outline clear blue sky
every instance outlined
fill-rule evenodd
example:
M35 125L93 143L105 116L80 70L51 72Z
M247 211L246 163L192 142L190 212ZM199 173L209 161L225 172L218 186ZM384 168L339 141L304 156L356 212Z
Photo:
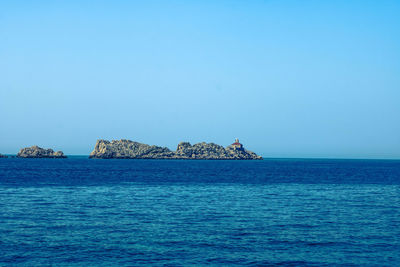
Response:
M204 141L228 145L238 136L247 148L268 157L400 158L400 1L185 1L0 1L0 153L17 153L20 148L34 144L63 151L67 154L89 154L97 139L128 139L175 148L179 141L199 142Z

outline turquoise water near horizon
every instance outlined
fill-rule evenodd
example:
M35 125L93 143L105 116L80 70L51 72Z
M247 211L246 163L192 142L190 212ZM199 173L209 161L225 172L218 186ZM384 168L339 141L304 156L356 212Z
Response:
M262 161L121 160L90 160L85 157L71 157L67 159L0 159L0 265L55 265L59 266L104 265L149 265L160 266L213 265L243 265L324 266L335 265L358 266L395 266L400 264L400 160L267 159Z

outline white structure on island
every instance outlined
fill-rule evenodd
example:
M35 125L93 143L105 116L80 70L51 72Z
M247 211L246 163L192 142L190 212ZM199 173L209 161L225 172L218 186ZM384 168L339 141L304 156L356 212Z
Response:
M236 138L234 143L230 145L233 146L234 148L241 149L243 148L243 145L240 143L238 138Z

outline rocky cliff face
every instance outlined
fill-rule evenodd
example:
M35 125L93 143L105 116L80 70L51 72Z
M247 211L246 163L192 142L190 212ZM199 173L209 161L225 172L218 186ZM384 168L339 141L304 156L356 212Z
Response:
M23 148L18 152L17 157L22 158L66 158L62 151L59 151L55 152L51 149L44 149L37 146L33 146L31 147Z
M114 140L110 142L106 140L98 140L93 151L91 153L89 157L92 158L101 158L106 159L113 158L148 159L216 159L239 160L243 160L262 159L262 157L257 155L254 153L243 148L238 148L234 146L229 146L225 148L219 145L212 143L205 143L205 142L192 145L187 142L180 142L176 151L172 151L165 147L153 146L148 145L128 140Z
M149 159L156 158L168 158L172 157L174 153L167 148L160 147L156 146L151 146L149 145L122 139L123 140L114 140L110 142L106 140L98 140L95 146L95 148L90 154L89 158L106 158L104 159L113 158L145 158Z
M0 158L7 158L7 156L2 154L0 154Z

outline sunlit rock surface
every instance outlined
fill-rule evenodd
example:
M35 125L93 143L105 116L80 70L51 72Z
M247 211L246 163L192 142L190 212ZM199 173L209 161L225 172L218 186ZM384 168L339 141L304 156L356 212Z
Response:
M110 141L104 140L98 140L93 151L91 153L89 157L94 158L111 159L109 158L130 159L201 159L232 160L247 160L262 159L262 157L254 153L243 148L241 144L237 142L225 148L222 146L212 143L207 143L203 142L192 145L188 142L183 142L179 143L176 151L172 151L165 147L153 146L123 139Z
M59 151L55 152L51 149L46 149L36 146L32 146L30 147L24 148L19 151L17 155L17 157L22 158L66 158L62 151Z

